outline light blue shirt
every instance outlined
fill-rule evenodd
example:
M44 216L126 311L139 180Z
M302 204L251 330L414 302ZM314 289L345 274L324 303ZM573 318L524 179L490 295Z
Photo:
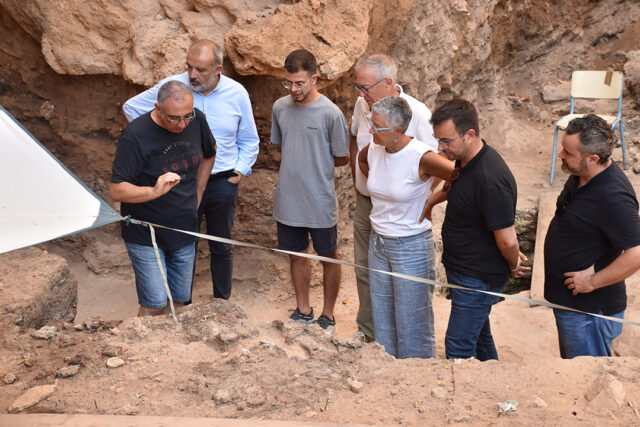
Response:
M207 95L194 91L194 107L205 113L207 121L216 141L216 156L212 174L229 170L236 170L245 175L251 174L251 166L255 163L259 149L259 139L255 124L250 100L246 89L239 83L221 74L220 79L214 90ZM153 109L157 100L157 95L160 87L169 80L177 80L190 87L188 73L184 73L165 78L153 87L128 100L123 106L123 111L129 122Z

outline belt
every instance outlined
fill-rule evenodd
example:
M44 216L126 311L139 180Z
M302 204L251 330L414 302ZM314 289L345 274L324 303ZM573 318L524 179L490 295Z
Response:
M236 171L234 170L226 170L228 171L222 171L214 174L210 174L209 181L226 178L233 177L238 175Z

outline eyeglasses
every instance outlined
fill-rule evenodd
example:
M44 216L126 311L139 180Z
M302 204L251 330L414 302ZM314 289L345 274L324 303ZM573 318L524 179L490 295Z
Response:
M395 129L392 127L377 127L370 121L371 128L373 129L376 134L380 132L381 131Z
M357 84L353 86L356 92L359 94L362 92L366 96L370 90L378 84L386 79L387 78L384 78L371 85L365 85L361 86Z
M293 87L297 89L302 89L313 79L311 78L304 82L292 82L288 80L283 80L282 83L283 87L288 90L292 88Z
M452 142L466 134L470 129L468 129L458 135L454 138L447 141L437 138L434 134L433 136L439 144L446 146L450 145Z
M445 181L444 185L443 186L443 192L448 193L451 189L453 181L457 180L460 176L461 170L460 172L460 167L456 167L452 172L449 180Z
M369 121L371 127L377 135L380 131L395 129L392 127L376 127L372 120L372 114L371 112L367 114L367 117Z
M175 123L179 123L180 121L184 121L185 123L186 124L196 116L194 108L191 113L191 114L182 117L178 116L170 116L161 111L162 115L165 117L168 122L175 124Z

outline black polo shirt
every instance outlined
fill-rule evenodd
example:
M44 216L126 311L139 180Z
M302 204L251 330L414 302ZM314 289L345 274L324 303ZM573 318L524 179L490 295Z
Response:
M640 217L638 213L639 207L635 192L628 179L617 164L613 163L583 186L578 188L579 177L574 175L570 176L557 200L555 215L551 222L546 236L544 249L545 275L545 298L550 302L593 313L615 314L625 310L627 299L624 281L584 294L573 295L564 283L566 279L563 273L583 270L595 264L595 272L602 270L615 260L625 250L640 245Z
M493 288L503 287L509 276L509 267L497 247L493 231L514 225L517 196L516 182L508 166L498 152L491 147L483 140L483 147L469 163L462 168L458 179L452 182L451 189L447 196L447 204L445 217L442 229L443 249L442 261L445 268L490 283ZM456 161L456 167L460 167L460 162Z

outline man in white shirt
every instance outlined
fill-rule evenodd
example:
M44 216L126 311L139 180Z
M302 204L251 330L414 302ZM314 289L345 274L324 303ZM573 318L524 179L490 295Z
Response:
M387 96L400 96L408 102L412 112L412 118L405 135L416 138L437 152L437 142L433 136L433 129L430 123L431 113L426 105L403 92L402 87L397 84L397 66L392 58L384 54L373 54L359 59L355 66L356 80L354 87L358 95L352 118L350 142L349 148L352 172L357 196L356 207L354 214L354 260L356 264L367 267L369 242L371 227L369 217L372 207L367 187L367 179L359 169L356 161L358 152L373 140L373 136L370 132L371 124L369 120L370 108L374 103ZM356 337L368 342L375 340L369 283L369 275L366 269L355 268L360 304L356 320L358 327Z
M223 49L211 40L198 40L190 47L186 58L187 72L164 79L155 86L128 100L123 106L123 111L129 121L153 109L159 88L168 80L179 80L192 88L194 97L194 107L205 113L207 121L216 140L217 157L199 208L199 218L204 214L207 224L207 234L230 239L237 201L238 185L243 177L251 173L251 168L257 158L259 141L248 94L241 84L221 74L223 61ZM232 273L232 258L231 245L209 241L211 256L210 263L214 297L218 298L229 299L231 293Z

